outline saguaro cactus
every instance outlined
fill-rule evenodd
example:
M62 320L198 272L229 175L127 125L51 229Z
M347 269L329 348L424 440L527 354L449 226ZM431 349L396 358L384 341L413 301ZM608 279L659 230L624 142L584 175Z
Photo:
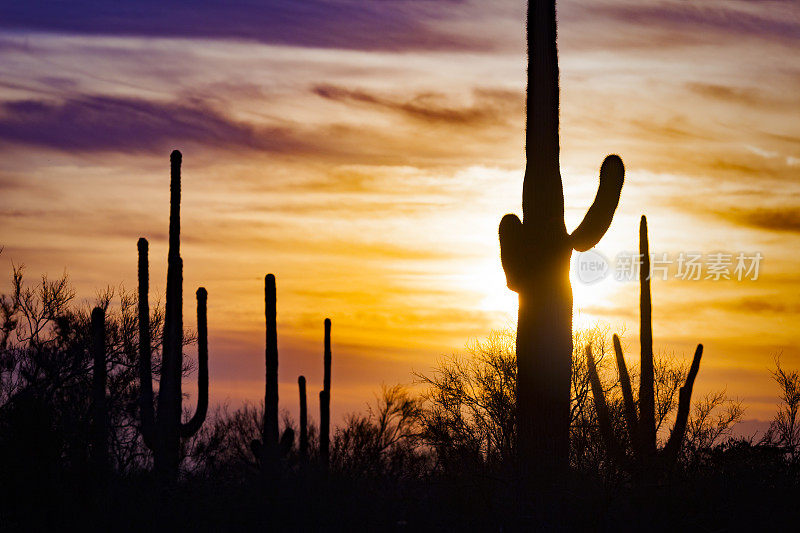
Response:
M266 332L265 365L266 369L264 411L262 423L262 438L251 441L251 449L260 463L263 474L276 474L279 466L280 457L287 457L294 445L294 430L288 426L279 436L278 360L276 309L276 282L274 274L268 274L265 278L265 310Z
M331 392L331 320L327 317L324 322L324 366L323 389L320 393L320 458L324 466L328 466L329 460L330 432L330 414Z
M152 361L148 296L149 288L148 243L144 238L139 239L139 335L141 396L140 401L142 432L145 443L153 451L155 468L162 479L169 481L177 477L180 460L180 439L192 436L199 430L205 419L208 406L208 357L207 334L207 291L202 287L197 290L198 360L198 396L196 412L186 424L181 422L182 409L183 331L182 298L182 260L180 256L180 177L181 153L176 150L171 153L171 187L168 264L165 313L162 343L162 354L157 413L153 410Z
M278 358L276 312L276 282L274 274L268 274L265 278L265 309L266 331L265 365L266 369L265 390L265 407L263 421L261 449L261 456L262 466L274 465L278 458L279 435L278 390Z
M641 350L640 361L639 414L634 401L631 383L618 335L612 337L623 397L625 419L633 453L629 456L614 434L605 397L590 346L586 346L587 364L598 422L609 455L616 461L635 475L648 476L658 471L660 467L673 467L677 459L685 434L690 408L693 385L698 372L704 345L698 344L684 384L679 391L679 403L675 423L667 443L660 451L657 447L655 408L655 385L652 332L649 248L646 217L642 216L640 224L640 246L641 266L639 275L640 281L640 342Z
M499 229L502 262L509 288L519 294L519 309L516 348L518 369L517 394L517 447L523 476L529 476L536 471L564 470L568 464L570 414L569 410L572 342L572 293L569 281L569 264L572 250L584 251L593 247L607 231L618 203L624 176L622 160L616 155L607 156L601 167L598 192L582 223L571 234L567 233L564 218L564 199L559 166L559 97L555 0L531 0L528 5L528 68L526 142L526 166L523 187L523 220L510 213L503 217Z
M300 418L299 422L300 426L299 449L301 461L307 460L308 450L307 410L306 379L303 375L298 377L299 396Z
M95 307L91 314L91 325L93 369L92 392L93 401L92 410L92 442L91 451L93 467L103 471L108 465L108 445L109 427L106 395L107 379L105 331L105 311L99 307Z

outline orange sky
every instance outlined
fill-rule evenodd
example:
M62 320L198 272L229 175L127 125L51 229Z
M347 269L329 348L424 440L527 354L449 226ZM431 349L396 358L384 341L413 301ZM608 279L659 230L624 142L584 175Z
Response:
M212 402L258 401L263 394L263 275L277 274L281 406L296 410L296 375L306 374L311 392L321 386L322 320L333 318L334 416L362 407L382 383L411 382L411 370L425 371L442 355L515 320L515 295L505 288L496 233L501 215L520 211L523 163L524 43L523 6L513 2L393 3L386 34L321 16L293 33L266 27L264 37L219 31L124 28L59 20L31 22L20 12L0 23L0 245L5 246L0 262L10 275L11 261L26 264L29 278L68 271L82 300L109 284L136 287L136 238L150 239L152 292L164 291L170 150L183 150L183 249L186 301L200 284L208 288ZM777 398L767 370L779 352L787 366L800 366L800 311L796 252L800 243L800 11L790 2L709 1L698 7L675 1L634 2L611 0L589 6L559 1L562 167L569 229L575 228L595 194L599 164L607 153L620 153L628 169L619 209L598 249L609 258L636 248L639 215L648 215L651 252L760 252L764 256L758 281L656 281L653 285L655 349L687 356L698 341L706 345L696 393L724 387L748 407L746 418L769 419ZM581 327L600 321L627 332L628 356L637 359L638 285L609 279L589 287L575 282L576 324ZM289 4L277 2L284 25L294 22ZM186 323L194 323L193 306L186 304ZM384 20L371 8L368 23Z

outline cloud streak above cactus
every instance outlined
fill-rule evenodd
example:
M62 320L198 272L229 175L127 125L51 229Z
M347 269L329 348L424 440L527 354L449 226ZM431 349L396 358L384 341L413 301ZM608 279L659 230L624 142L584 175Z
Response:
M306 0L300 5L291 0L273 0L262 2L246 0L204 2L199 4L188 0L142 1L127 0L108 4L91 0L80 0L66 4L56 1L39 0L31 2L6 4L0 11L0 27L16 30L28 30L91 35L116 35L210 39L227 39L318 48L335 48L369 50L449 50L484 50L495 43L487 39L476 39L441 26L457 18L467 19L479 11L474 2L463 1L395 0L389 2L376 2L360 0Z
M336 324L334 374L340 386L333 416L358 408L377 383L409 380L409 370L428 368L432 360L515 320L515 295L506 289L497 242L497 220L506 212L519 212L524 142L524 5L518 1L434 0L193 3L6 2L0 11L0 211L2 262L26 262L29 276L67 269L85 299L109 283L135 287L135 240L144 235L151 242L151 294L164 293L168 197L166 161L173 147L184 151L183 252L187 303L200 281L207 287L212 401L258 399L263 392L263 278L268 271L277 274L281 352L281 396L295 398L297 374L306 374L311 398L318 392L322 318L330 314ZM618 213L599 247L608 258L635 248L637 220L647 214L652 251L763 252L762 278L756 283L656 281L653 285L657 349L690 354L697 341L706 346L696 395L720 386L735 372L737 389L757 418L773 411L770 386L762 373L781 349L788 365L800 360L798 329L780 326L769 309L781 309L784 323L800 324L792 290L796 279L797 207L790 199L800 194L800 59L796 53L799 30L796 2L709 1L697 6L672 0L559 1L562 165L568 231L575 228L596 194L598 164L607 153L621 153L628 171ZM578 326L601 319L634 333L624 340L635 345L636 287L611 281L575 288Z
M303 143L292 138L289 131L272 130L258 131L250 125L234 122L201 102L185 104L179 101L157 102L138 99L86 95L87 96L56 103L40 100L24 100L4 103L0 109L0 140L17 143L76 152L88 151L153 152L165 145L193 144L256 149L272 152L303 152Z

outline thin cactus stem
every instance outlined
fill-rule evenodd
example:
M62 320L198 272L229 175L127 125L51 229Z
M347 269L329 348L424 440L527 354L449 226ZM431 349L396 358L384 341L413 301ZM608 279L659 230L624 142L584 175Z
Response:
M322 390L319 392L320 414L320 441L319 445L320 459L323 468L327 468L329 463L329 436L328 432L329 422L328 416L329 410L329 402L326 390Z
M321 420L320 435L320 453L323 464L327 465L329 460L330 432L330 414L331 392L331 320L327 317L324 322L324 360L323 393L320 397Z
M616 360L623 397L624 411L628 433L632 442L636 442L637 434L638 418L635 401L634 402L631 383L619 337L615 333L612 337Z
M306 461L308 454L308 440L307 417L307 406L306 383L306 379L303 375L298 377L300 416L299 420L300 428L299 447L300 457L302 461Z
M640 419L639 429L641 442L641 452L646 455L653 455L656 450L656 442L654 373L650 277L650 264L648 235L646 217L642 215L640 223L640 235L639 250L641 261L639 274L640 284L640 345L641 349L639 401Z
M262 435L262 450L263 456L262 460L264 465L270 464L277 460L278 454L279 425L278 416L278 353L276 315L276 280L274 274L268 274L265 278L265 317L266 325L265 370L266 374L265 387L265 406Z
M684 384L679 391L679 401L678 410L674 426L664 450L665 454L670 462L674 462L680 450L686 431L691 403L692 390L699 368L703 350L703 344L698 344L688 373Z
M610 417L609 411L600 379L596 368L596 364L591 350L591 346L587 345L585 349L585 353L587 358L587 365L598 424L602 437L609 455L620 464L626 464L627 462L622 447L616 438L614 432Z
M326 318L324 321L324 367L323 386L324 390L330 392L331 388L331 362L332 358L331 349L331 328L332 324L330 319Z
M139 347L140 410L142 435L145 443L151 450L155 450L156 444L156 431L154 407L154 399L152 383L152 355L149 307L149 276L148 253L148 241L141 237L138 242L138 313Z
M105 310L99 307L95 307L91 314L93 373L92 388L93 392L92 449L92 460L96 468L104 471L108 465L108 440L109 434L108 415L106 395L107 380L105 328Z

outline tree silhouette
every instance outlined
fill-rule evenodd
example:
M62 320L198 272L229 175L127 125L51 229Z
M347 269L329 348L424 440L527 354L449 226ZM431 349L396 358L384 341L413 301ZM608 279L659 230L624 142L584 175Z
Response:
M84 468L87 450L103 453L101 446L92 443L95 437L95 398L101 387L94 383L95 375L100 378L103 371L102 365L96 365L95 354L105 357L105 374L108 466L119 472L128 472L146 465L145 449L140 435L139 420L135 405L139 396L138 375L138 359L139 339L136 295L122 288L118 290L106 289L97 296L96 305L104 314L104 336L93 335L92 309L75 302L73 289L66 274L54 280L44 276L36 286L25 285L22 267L15 267L12 276L12 291L0 296L5 308L15 312L1 319L6 325L0 351L0 411L9 410L26 396L39 398L51 412L55 429L62 444L62 467L67 468ZM163 324L163 311L156 304L149 318L150 337L159 337ZM160 375L160 346L150 346L153 354L152 371L155 376ZM194 336L188 333L184 339L185 346L194 343ZM103 340L104 350L94 348L95 341ZM187 363L182 371L187 374L191 369Z
M770 371L773 379L780 389L780 403L777 411L764 438L766 442L773 443L783 448L788 458L795 462L800 456L800 371L787 369L782 366L779 356L775 356L775 369Z
M331 468L336 472L359 477L384 477L390 479L407 476L412 477L422 474L429 466L423 450L419 447L420 439L420 422L421 400L401 385L390 386L383 385L373 404L367 406L366 413L348 415L343 426L336 429L332 443Z
M107 400L106 396L107 380L106 349L105 312L102 307L95 307L91 313L92 344L91 348L93 361L92 370L92 438L91 450L93 466L99 471L105 473L108 468L108 442L109 434Z

